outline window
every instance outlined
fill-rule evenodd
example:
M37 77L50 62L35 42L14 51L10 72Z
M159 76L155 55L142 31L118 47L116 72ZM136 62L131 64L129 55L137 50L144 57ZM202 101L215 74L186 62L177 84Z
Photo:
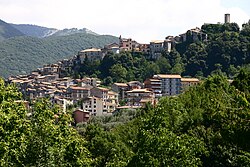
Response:
M94 105L94 108L96 108L96 105Z

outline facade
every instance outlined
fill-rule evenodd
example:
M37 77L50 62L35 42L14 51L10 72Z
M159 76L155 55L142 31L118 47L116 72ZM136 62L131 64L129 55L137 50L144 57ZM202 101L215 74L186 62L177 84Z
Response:
M78 51L78 56L80 59L81 63L83 63L86 58L90 61L101 60L103 59L104 55L102 51L100 50L102 49L93 48L89 48L91 49L86 49L79 52Z
M87 77L80 79L76 79L75 82L78 86L83 87L87 85L92 85L90 86L96 87L100 85L101 83L101 81L97 78L92 78Z
M121 51L133 51L137 49L138 47L139 49L139 43L138 43L130 38L126 39L127 38L121 38L121 37L120 35L119 42L119 46Z
M118 93L118 99L119 101L125 98L126 96L126 91L130 90L129 89L129 86L125 83L114 83L114 85L113 83L111 87L112 91L113 91L117 93Z
M106 101L108 97L108 93L109 89L100 87L95 87L91 89L91 96L95 96L96 97L104 99L102 100L105 101Z
M89 120L90 116L89 112L81 109L78 109L73 112L75 123L78 124L76 123L87 122Z
M108 95L107 100L104 104L104 111L107 111L107 113L112 113L117 108L118 104L118 93L112 91L108 91Z
M129 86L129 90L136 89L142 89L143 88L143 84L141 82L137 81L131 81L126 84Z
M155 96L153 92L149 90L145 89L134 89L130 91L127 91L127 105L130 106L143 106L147 103L149 103L154 104L155 102Z
M145 54L149 55L150 53L150 45L148 44L140 44L139 47L139 51Z
M150 44L150 54L152 59L157 59L161 56L163 51L164 51L164 40L158 40L154 41L151 41Z
M57 64L51 64L49 65L44 65L42 69L41 67L38 72L42 75L47 75L52 74L59 73L59 65Z
M178 35L180 36L180 41L182 42L186 42L187 40L191 40L192 42L199 41L203 41L207 40L207 34L203 32L202 31L200 28L196 27L196 28L191 29L186 32L186 33Z
M68 105L73 105L73 101L68 100L64 98L56 97L56 96L51 100L53 104L57 104L62 110L63 112L67 112L66 111Z
M108 45L106 45L104 46L103 51L106 55L108 52L113 52L111 53L118 54L120 51L120 45L116 43L112 43Z
M162 95L162 83L160 79L156 79L150 78L152 79L146 79L144 83L144 87L148 89L148 90L152 90L155 94L155 97L161 97Z
M82 109L89 112L91 114L89 115L99 116L103 115L106 112L106 113L108 112L103 110L103 103L102 99L97 97L91 96L92 97L87 97L87 98L83 100L82 107Z
M89 97L90 95L90 88L87 88L81 87L72 86L68 88L67 91L68 97L74 100L75 101L80 99Z
M198 83L199 85L199 79L195 78L181 78L181 92L186 91L184 90L188 89L188 87L197 85Z
M83 100L82 109L83 109L90 112L92 116L93 115L99 116L101 115L111 113L116 109L118 102L118 93L116 93L112 91L101 91L97 89L93 89L94 92L91 96ZM99 96L100 97L93 96L94 93L95 94ZM105 99L102 98L105 97Z
M91 96L94 96L99 98L102 99L103 105L103 112L106 113L110 113L114 111L118 104L118 93L112 91L108 91L110 90L105 88L99 87L95 87L91 89Z
M159 40L151 41L150 44L150 50L151 58L154 59L158 59L162 54L162 52L167 51L167 52L171 52L172 44L174 41L171 40L173 39L169 37L171 36L168 37L164 40Z
M161 81L161 90L162 96L172 96L180 94L181 88L181 76L179 75L174 75L162 74L158 74L153 76L153 79L157 79Z

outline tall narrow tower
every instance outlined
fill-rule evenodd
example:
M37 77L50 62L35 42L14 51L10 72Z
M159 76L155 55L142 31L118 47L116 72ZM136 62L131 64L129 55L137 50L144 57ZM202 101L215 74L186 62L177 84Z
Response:
M230 23L230 14L225 14L225 23Z

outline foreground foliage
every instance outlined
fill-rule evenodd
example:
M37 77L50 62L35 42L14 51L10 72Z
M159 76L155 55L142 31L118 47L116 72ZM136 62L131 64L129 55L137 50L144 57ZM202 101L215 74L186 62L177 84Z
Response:
M73 128L69 127L70 121L69 115L63 113L59 114L59 110L51 107L47 100L43 100L35 104L31 115L29 117L25 107L21 100L21 95L13 85L4 86L3 80L0 80L0 156L0 166L89 166L91 161L89 158L89 152L85 147L86 142Z
M27 111L22 103L16 100L21 100L21 94L11 85L5 86L3 81L0 82L0 166L109 166L203 166L208 167L213 166L242 167L249 166L250 162L250 145L249 141L250 135L250 106L249 99L250 95L248 89L250 83L249 78L250 73L247 69L242 69L231 86L224 76L215 75L210 77L198 86L191 88L177 97L168 97L162 98L157 106L147 105L139 111L124 111L113 116L101 117L94 118L87 124L81 124L77 125L78 132L69 125L71 121L68 114L62 113L45 100L38 101L33 107L31 115L27 115Z

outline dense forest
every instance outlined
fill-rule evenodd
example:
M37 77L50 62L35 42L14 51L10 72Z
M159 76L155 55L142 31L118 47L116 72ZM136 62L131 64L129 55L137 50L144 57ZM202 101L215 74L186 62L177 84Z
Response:
M201 78L209 75L213 73L222 73L229 78L233 78L239 71L240 67L250 63L250 22L245 24L240 32L239 26L235 23L219 24L206 24L202 26L202 31L208 34L208 39L201 41L200 40L194 42L188 30L187 35L187 41L181 43L177 43L171 52L163 52L161 57L157 59L150 59L150 56L139 52L122 52L119 54L108 53L103 60L91 62L86 59L82 64L75 65L72 70L68 75L77 78L83 77L87 75L91 76L95 76L102 79L104 84L108 85L113 82L124 82L134 80L144 81L147 78L158 73L164 73L181 74L184 76L189 76Z
M230 85L225 76L215 75L210 76L203 82L199 85L191 88L184 93L176 97L166 97L162 98L157 106L146 105L146 107L137 111L123 111L110 116L92 118L90 122L86 124L77 124L74 128L70 113L61 113L57 107L53 107L47 100L38 100L28 112L21 100L21 95L13 85L5 85L3 80L0 81L0 166L117 166L188 166L192 167L197 166L229 166L243 167L250 166L250 146L249 142L250 134L250 102L249 104L250 96L249 92L250 82L250 72L249 68L243 68L239 73L232 84Z

